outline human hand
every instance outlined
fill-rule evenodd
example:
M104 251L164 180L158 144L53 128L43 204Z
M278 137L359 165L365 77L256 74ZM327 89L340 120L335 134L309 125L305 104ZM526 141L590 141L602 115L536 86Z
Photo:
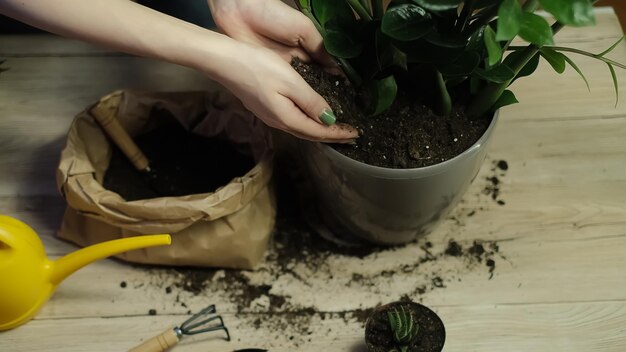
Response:
M219 30L233 39L250 44L265 47L274 51L286 61L291 62L292 58L297 57L306 62L314 61L337 74L341 72L336 62L325 50L322 37L309 19L300 12L277 0L208 0L215 22Z
M223 55L224 59L219 61L221 67L215 71L214 77L242 101L246 108L271 127L283 130L295 136L303 139L333 143L348 143L358 137L358 132L353 127L342 124L335 124L335 117L325 100L309 86L303 78L285 61L275 52L265 48L235 41L231 41L227 50Z

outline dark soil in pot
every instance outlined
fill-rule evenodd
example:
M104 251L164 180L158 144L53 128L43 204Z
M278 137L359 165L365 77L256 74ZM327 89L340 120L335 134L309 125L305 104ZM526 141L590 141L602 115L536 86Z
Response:
M401 301L382 306L375 309L366 322L365 340L369 352L387 352L395 350L399 352L400 350L394 340L393 333L389 320L388 315L389 310L401 306L410 311L419 327L416 337L408 346L407 352L439 352L443 349L446 335L443 323L436 313L424 306L410 301Z
M332 145L336 150L351 158L371 165L392 168L417 168L436 164L452 158L462 153L475 143L483 134L491 122L491 118L471 119L466 116L462 109L456 108L448 118L438 116L426 106L400 92L396 101L392 107L378 116L370 117L364 110L363 100L355 90L344 78L329 74L319 67L295 60L291 64L309 84L329 103L339 122L350 124L359 130L360 136L354 145Z
M227 140L216 138L208 138L187 132L167 111L157 110L152 113L154 118L160 121L159 126L144 134L137 136L134 140L150 161L152 172L148 174L136 170L120 150L114 145L111 159L103 181L104 188L117 193L128 201L165 197L174 197L213 192L220 187L229 183L233 178L243 176L254 167L255 163L252 157L241 153Z

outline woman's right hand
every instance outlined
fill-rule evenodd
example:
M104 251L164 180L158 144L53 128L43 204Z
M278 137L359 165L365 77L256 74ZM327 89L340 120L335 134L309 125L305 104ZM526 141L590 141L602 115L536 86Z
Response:
M283 59L276 53L266 48L239 42L233 40L233 49L223 61L222 67L217 72L215 78L241 100L246 107L269 126L283 130L295 136L303 139L333 143L348 143L358 137L358 132L353 127L342 124L335 124L335 117L325 100L309 86L305 80Z

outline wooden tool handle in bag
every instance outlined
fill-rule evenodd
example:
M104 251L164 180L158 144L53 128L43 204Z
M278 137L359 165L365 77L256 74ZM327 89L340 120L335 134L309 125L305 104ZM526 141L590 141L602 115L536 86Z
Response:
M121 125L115 116L115 111L101 103L93 107L90 111L101 127L106 133L122 151L138 171L149 171L149 162L144 153L141 151Z
M171 328L154 337L131 349L127 352L162 352L167 350L175 345L179 342L179 338L177 334L174 329Z

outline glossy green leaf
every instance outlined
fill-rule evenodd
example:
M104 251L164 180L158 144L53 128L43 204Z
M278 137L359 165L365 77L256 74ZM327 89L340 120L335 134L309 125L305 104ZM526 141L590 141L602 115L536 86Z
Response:
M500 97L496 102L492 108L493 112L505 106L511 105L514 104L519 103L519 102L515 96L514 93L509 90L505 90Z
M499 4L502 0L476 0L474 8L477 9L479 9L494 6Z
M540 60L540 54L538 53L532 57L527 63L519 72L516 76L516 80L520 78L532 75L538 67ZM512 67L514 62L516 62L521 54L521 50L518 50L511 53L504 59L503 63L509 67Z
M377 30L375 38L377 66L378 66L379 70L383 70L389 67L394 66L402 69L406 71L407 69L407 55L403 52L394 46L390 39L379 30Z
M442 34L438 32L431 32L425 36L424 35L424 40L434 44L441 47L454 48L465 48L468 43L467 38L459 34L453 33L446 33Z
M564 58L567 63L579 74L584 81L588 89L589 90L590 90L590 86L588 81L586 77L583 73L582 71L576 64L573 60L566 56Z
M566 25L575 26L587 26L595 24L595 18L593 10L593 5L591 0L538 0L544 9L555 16L558 21Z
M501 46L496 39L496 34L491 27L487 26L484 31L484 42L487 49L489 65L491 66L495 65L500 62L503 54L503 51Z
M519 32L521 27L522 11L521 5L519 4L518 0L504 0L499 8L498 17L498 24L496 38L499 41L507 41L513 39Z
M378 115L389 108L395 100L397 93L397 85L394 76L389 76L383 79L369 82L366 86L372 100L369 109L371 117L372 116Z
M533 13L523 12L521 19L521 28L520 26L519 36L525 40L540 47L547 45L554 45L553 33L551 27L545 19Z
M607 63L608 66L610 71L614 86L616 97L616 101L615 106L617 109L617 107L619 103L619 85L616 73L614 67L609 63Z
M439 100L437 112L441 115L445 117L449 116L451 112L452 108L452 100L442 75L440 72L436 72L436 76Z
M339 0L312 0L313 13L321 25L325 27L328 22L332 21L336 24L343 25L350 24L356 20L353 14L353 11L345 0L337 1Z
M359 38L339 29L331 28L326 28L326 35L324 39L324 45L328 53L336 57L345 59L357 57L363 51L363 43L358 40Z
M486 26L482 26L477 30L469 37L468 42L466 48L467 50L480 51L486 46L483 45L484 37L484 33Z
M566 65L565 55L550 48L545 47L540 49L540 53L543 58L546 59L553 68L557 73L561 74L565 71Z
M426 9L433 11L443 11L452 9L456 9L464 0L412 0L417 4Z
M473 71L477 68L481 60L481 58L479 54L475 52L466 52L454 62L449 64L441 65L437 66L438 70L447 78L463 76L467 76L471 75Z
M421 38L432 30L431 15L424 9L418 6L411 4L405 4L391 8L384 14L381 26L382 32L394 39L402 41L409 41Z
M480 68L476 68L475 72L478 76L488 81L496 83L504 83L511 80L515 77L515 72L510 68L503 64L495 66L489 70L485 70Z

